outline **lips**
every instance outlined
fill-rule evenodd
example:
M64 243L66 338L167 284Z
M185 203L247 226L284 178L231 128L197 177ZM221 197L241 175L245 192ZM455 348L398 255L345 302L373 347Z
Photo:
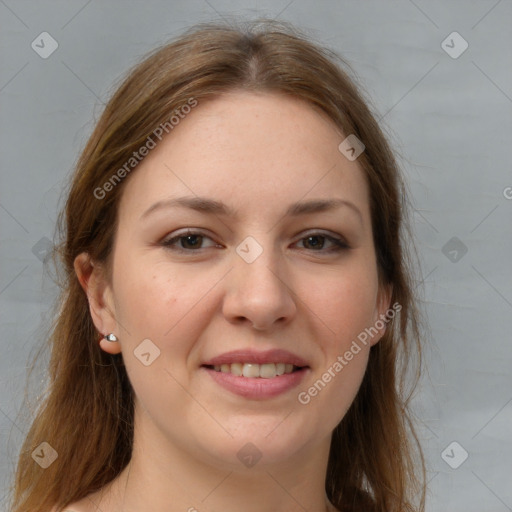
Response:
M276 349L260 352L249 350L239 350L225 353L208 360L201 365L201 370L210 376L218 385L234 394L244 397L245 399L262 400L270 399L286 393L297 387L311 370L306 360L297 355L282 349Z

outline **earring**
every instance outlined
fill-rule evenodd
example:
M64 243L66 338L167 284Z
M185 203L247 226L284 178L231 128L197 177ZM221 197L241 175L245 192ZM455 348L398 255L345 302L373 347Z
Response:
M103 338L110 342L114 342L118 341L117 337L112 333L106 335L104 335Z

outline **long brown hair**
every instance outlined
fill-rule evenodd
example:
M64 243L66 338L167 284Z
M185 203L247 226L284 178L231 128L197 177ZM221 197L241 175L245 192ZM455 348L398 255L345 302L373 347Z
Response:
M98 334L90 316L87 298L78 281L73 265L76 255L86 251L94 261L109 264L117 220L118 205L126 178L100 197L95 193L145 144L155 129L193 98L196 102L236 89L284 93L303 100L326 113L345 135L354 134L366 145L358 160L365 172L370 192L371 212L380 286L392 283L391 303L399 302L402 310L391 320L382 339L371 348L368 365L360 390L346 415L333 432L325 488L330 501L342 511L415 512L425 510L425 464L408 405L421 373L421 314L415 294L413 272L407 216L407 191L394 155L369 106L349 65L329 50L317 44L289 24L261 20L236 26L218 23L197 25L174 41L156 50L132 70L110 99L78 161L57 227L60 234L53 259L61 273L61 294L47 346L51 350L48 390L37 410L20 453L12 493L12 512L46 512L53 507L60 509L102 488L119 474L130 460L133 436L133 392L120 354L110 355L98 348ZM32 452L43 442L48 442L59 456L46 470L34 462ZM414 362L416 371L405 377Z

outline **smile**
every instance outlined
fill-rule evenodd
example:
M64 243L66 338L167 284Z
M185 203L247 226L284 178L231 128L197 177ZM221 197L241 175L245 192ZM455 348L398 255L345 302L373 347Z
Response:
M311 371L308 360L292 352L282 349L274 349L263 351L251 349L240 349L224 353L203 361L199 369L209 376L217 385L234 394L248 399L257 400L269 399L288 392L299 385Z
M300 369L300 367L287 363L268 363L264 364L246 363L234 363L230 364L227 364L208 366L207 367L217 372L228 373L240 377L269 379L278 376L291 373Z

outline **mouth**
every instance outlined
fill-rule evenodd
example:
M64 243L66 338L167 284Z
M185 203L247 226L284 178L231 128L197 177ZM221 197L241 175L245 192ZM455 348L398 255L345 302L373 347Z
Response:
M298 366L290 363L278 362L265 363L263 364L238 362L230 364L226 363L218 365L201 365L204 367L219 373L230 374L238 377L242 377L252 379L272 379L280 376L294 373L309 367L305 366Z
M262 352L251 350L239 350L225 353L203 362L200 369L208 375L219 388L249 400L268 400L280 395L284 396L299 385L311 371L307 361L296 354L280 349L275 349Z

